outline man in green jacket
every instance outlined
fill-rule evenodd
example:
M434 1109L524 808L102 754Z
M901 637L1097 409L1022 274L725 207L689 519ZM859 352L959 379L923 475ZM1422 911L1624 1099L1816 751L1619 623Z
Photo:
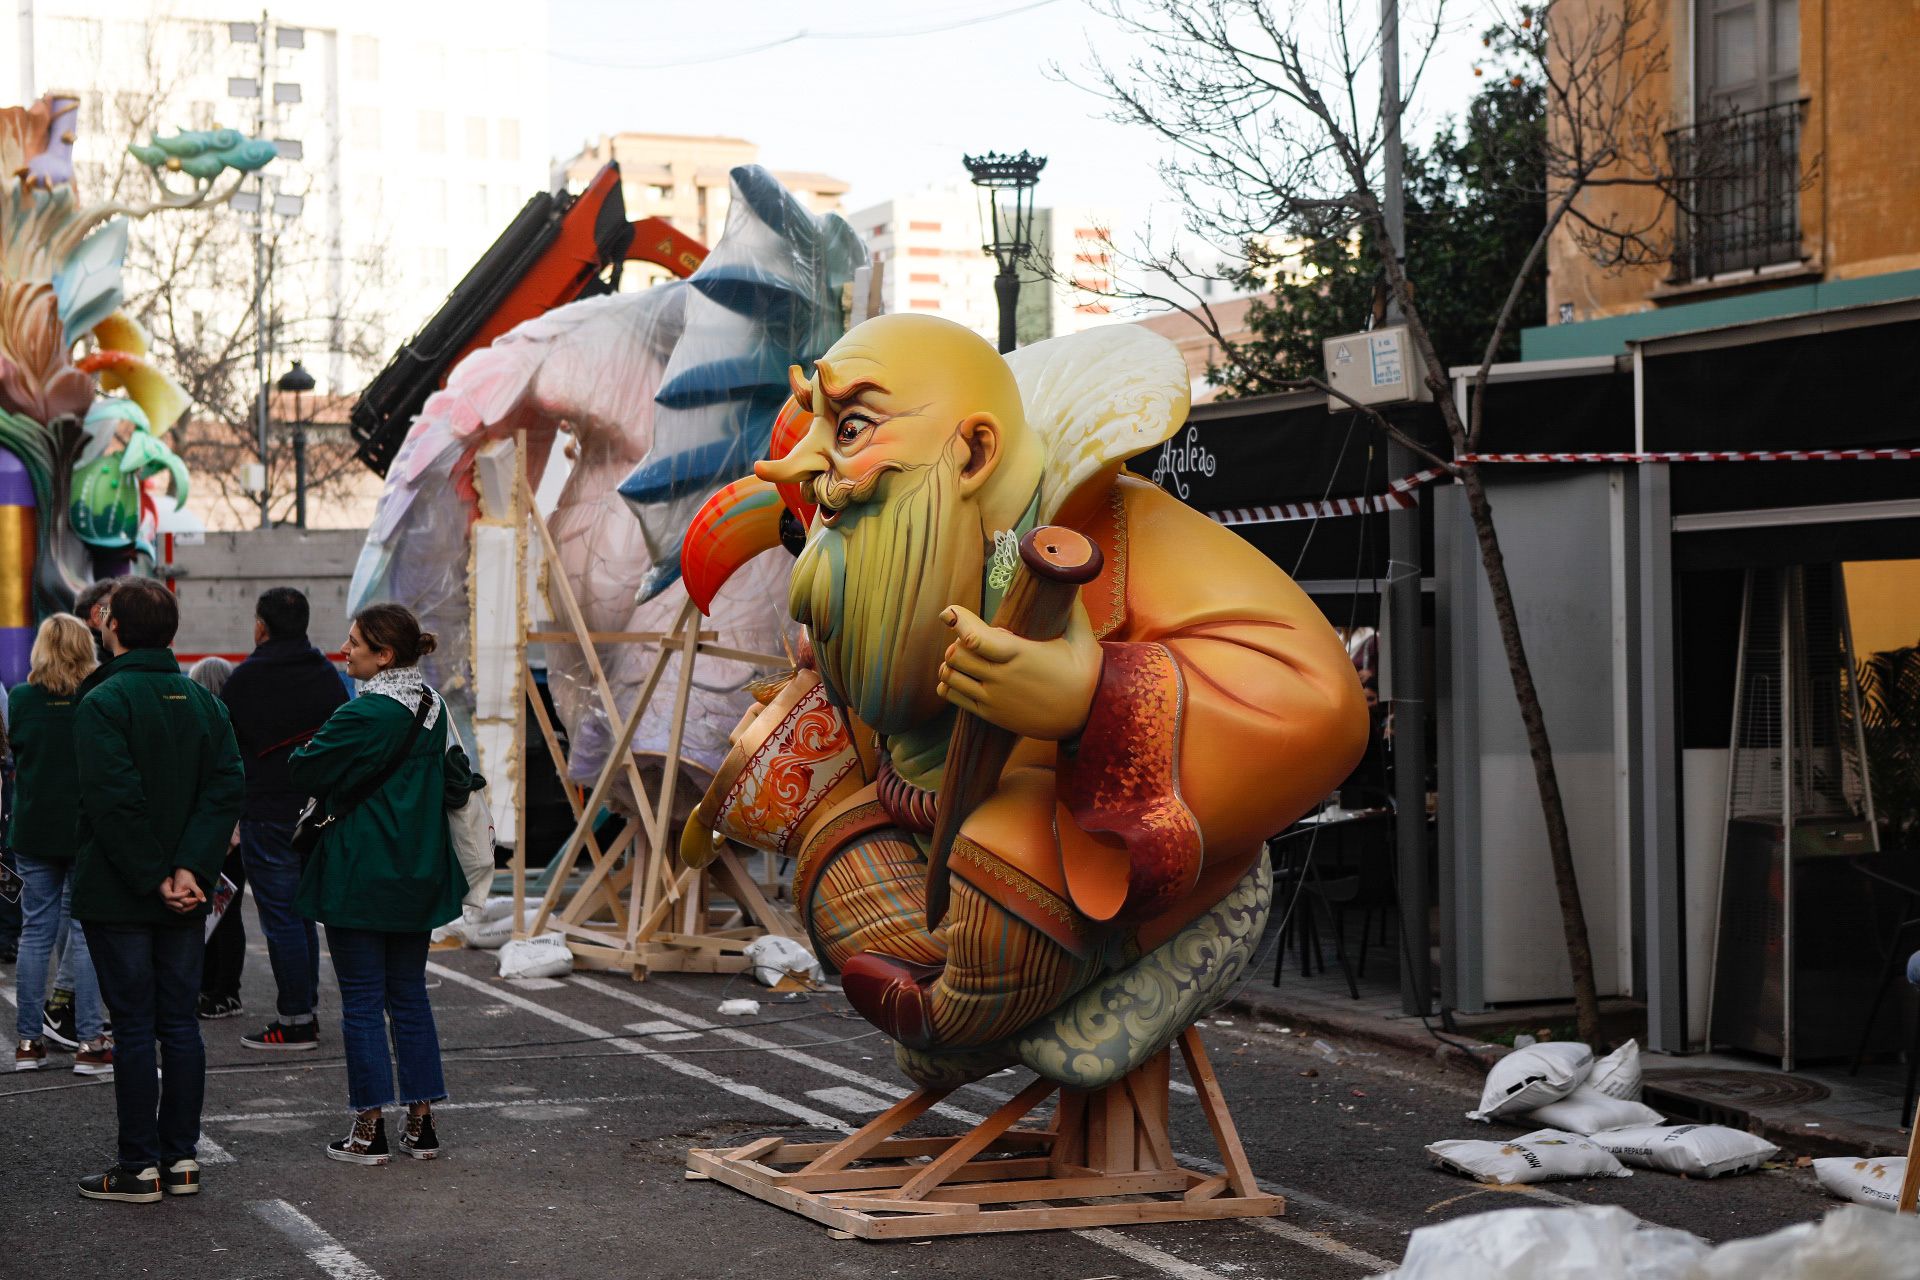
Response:
M181 672L170 648L180 617L174 596L154 580L128 578L114 590L103 636L112 658L83 683L74 729L81 807L71 915L82 923L116 1033L117 1165L80 1183L83 1197L144 1203L200 1190L196 1154L205 1083L205 1054L196 1015L207 904L244 802L244 772L224 706ZM157 1073L156 1039L166 1053L164 1089Z

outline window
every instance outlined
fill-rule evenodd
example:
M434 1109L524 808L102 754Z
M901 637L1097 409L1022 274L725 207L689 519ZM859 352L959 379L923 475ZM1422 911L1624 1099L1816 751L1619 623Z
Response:
M910 273L909 278L910 283L940 283L941 279L939 273L927 272Z
M446 146L444 113L438 111L420 111L418 118L418 144L421 151L431 153L444 153Z
M352 77L356 82L376 82L380 76L379 39L370 35L357 35L352 38L351 51Z
M890 224L886 223L880 223L873 228L868 234L874 237L878 237L888 234Z
M430 248L421 250L419 254L420 273L423 284L430 288L445 289L447 282L447 252L445 248Z
M464 202L467 206L463 212L466 219L485 222L488 218L488 188L481 184L474 184Z
M1075 228L1075 238L1081 240L1090 240L1102 242L1111 242L1111 232L1105 228L1083 228Z
M937 257L941 255L941 250L931 247L909 246L906 251L909 257Z
M942 229L942 223L935 221L909 221L909 231L939 233Z
M520 158L520 127L518 119L501 119L499 123L499 159L510 162L518 162Z
M476 117L469 117L466 122L466 148L468 159L485 159L488 151L488 128L486 120Z
M941 309L941 302L936 299L918 299L911 299L909 304L911 308L916 310L937 311Z
M422 216L444 223L447 217L447 187L444 180L428 179L421 183L421 195L422 203L420 211Z
M673 199L675 190L672 185L652 184L647 187L647 194L650 199L657 201L667 201Z
M1696 0L1696 119L1702 121L1795 100L1799 97L1799 25L1798 0Z
M355 107L351 109L349 123L350 141L354 147L370 151L380 149L382 142L382 131L380 111L373 107Z

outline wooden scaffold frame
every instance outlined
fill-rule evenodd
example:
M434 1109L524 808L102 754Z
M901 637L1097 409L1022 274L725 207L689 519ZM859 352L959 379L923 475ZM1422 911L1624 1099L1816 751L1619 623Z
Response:
M581 649L601 708L616 731L612 748L585 798L564 785L575 825L547 869L548 884L530 921L526 916L527 734L518 735L518 833L512 866L513 917L518 938L555 930L564 936L579 968L626 972L639 981L650 972L738 972L746 969L745 948L766 932L806 940L791 913L774 903L728 844L721 844L712 863L698 871L678 864L673 802L682 773L681 750L696 661L703 656L761 666L787 666L787 658L721 645L718 632L700 629L700 614L689 599L665 632L596 632L590 629L528 479L523 432L516 448L513 506L521 556L519 690L562 780L568 777L568 762L526 656L526 644L571 645ZM669 734L657 793L650 791L632 751L633 735L662 686L670 658L682 658L673 688ZM648 674L630 711L621 713L598 651L601 644L636 644L655 651ZM551 590L564 615L566 630L535 630L527 613L525 555L535 545L544 553ZM634 796L636 813L603 849L596 836L596 820L622 776ZM578 887L568 884L584 852L591 865ZM732 901L730 910L714 907L719 894Z
M975 1127L958 1136L901 1138L898 1132L946 1098L952 1089L918 1089L840 1142L791 1143L772 1135L733 1149L702 1149L689 1152L687 1178L712 1179L823 1224L839 1237L879 1240L1280 1215L1286 1200L1259 1188L1197 1029L1188 1027L1177 1041L1217 1146L1223 1171L1217 1175L1180 1167L1167 1128L1170 1049L1164 1049L1117 1083L1095 1090L1070 1089L1040 1077ZM1060 1097L1048 1128L1015 1127L1056 1091Z

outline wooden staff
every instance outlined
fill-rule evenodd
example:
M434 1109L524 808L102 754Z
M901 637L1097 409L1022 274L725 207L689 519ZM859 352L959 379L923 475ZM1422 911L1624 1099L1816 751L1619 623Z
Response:
M1021 564L992 621L993 626L1033 641L1058 639L1066 629L1080 587L1098 575L1104 562L1100 550L1082 534L1060 526L1039 526L1024 537L1019 546ZM1018 736L962 710L953 724L938 798L927 880L927 923L930 930L941 922L950 900L948 860L963 821L993 792Z

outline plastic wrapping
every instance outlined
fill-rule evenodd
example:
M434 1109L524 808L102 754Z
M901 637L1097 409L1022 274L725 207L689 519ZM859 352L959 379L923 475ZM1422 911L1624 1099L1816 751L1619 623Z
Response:
M469 566L477 507L473 455L485 442L527 432L529 480L537 492L549 466L572 464L548 518L560 560L545 567L546 614L567 630L558 581L569 583L590 630L667 631L684 603L676 558L684 519L713 486L747 473L764 451L785 388L786 364L819 355L841 331L840 290L861 250L842 219L811 215L759 167L737 168L726 236L691 280L569 304L518 326L458 364L444 389L430 397L394 460L350 593L351 608L380 599L407 603L440 638L439 652L424 661L427 678L442 690L469 740L473 703ZM727 584L703 625L729 647L774 654L784 651L786 557L768 556ZM615 736L582 651L552 643L545 647L551 692L570 741L569 769L577 782L596 777ZM745 664L702 658L697 665L680 756L710 773L726 754L728 733L750 702ZM597 649L622 714L632 707L652 669L656 650L638 644L604 644ZM674 655L634 737L635 753L657 757L667 751L680 658ZM622 480L651 473L637 501L622 500ZM733 308L748 294L757 300L749 313Z
M789 394L787 368L819 358L843 332L841 293L867 255L851 227L837 215L814 215L759 165L732 169L731 201L722 241L688 280L684 336L669 357L657 395L652 450L619 488L638 515L654 565L642 590L651 597L677 578L680 543L693 513L712 491L749 472L752 462L766 456L774 420Z

